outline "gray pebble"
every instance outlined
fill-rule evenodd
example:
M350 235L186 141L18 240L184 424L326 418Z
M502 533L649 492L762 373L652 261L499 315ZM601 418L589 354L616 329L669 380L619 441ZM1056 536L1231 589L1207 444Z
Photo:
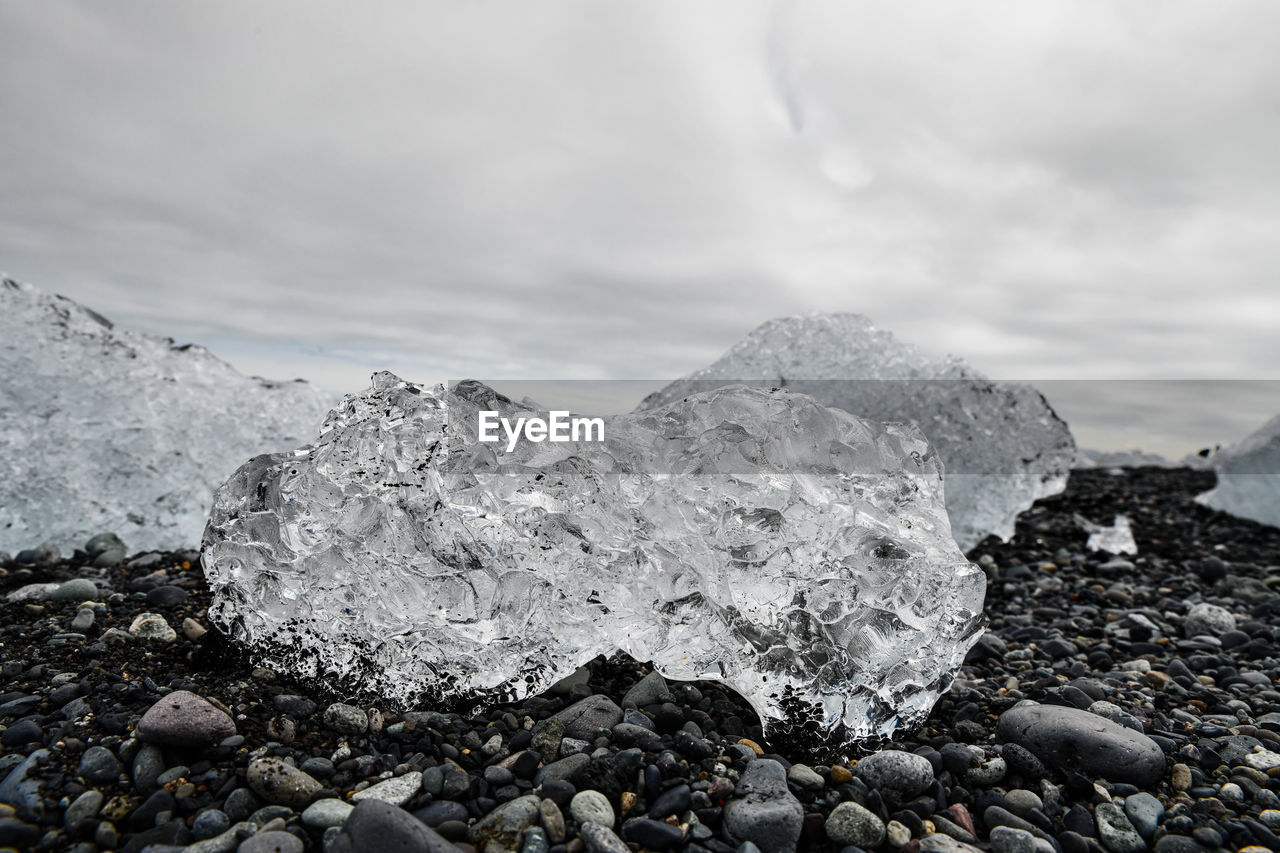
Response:
M765 853L783 853L794 849L800 837L804 818L804 809L788 788L785 772L780 764L772 759L758 758L747 765L736 786L734 797L723 807L724 826L731 838L741 841L751 840Z
M237 849L237 853L303 853L304 849L303 843L297 836L285 831L267 831L257 833L244 840Z
M207 808L197 814L192 824L191 829L194 836L199 840L209 839L227 832L231 826L231 821L229 817L224 811L214 808Z
M70 804L64 814L64 826L69 830L74 831L84 821L96 816L104 801L104 795L99 791L90 789L85 791Z
M1230 611L1218 606L1206 603L1202 603L1192 606L1183 622L1183 632L1186 637L1203 636L1220 637L1226 633L1235 630L1236 624L1235 618Z
M1027 831L1010 827L1001 826L993 829L990 834L990 842L995 853L1036 853L1036 837L1031 833Z
M882 750L859 760L853 770L854 775L862 780L871 789L888 793L900 800L907 800L928 788L934 781L933 766L922 756L899 750Z
M1152 838L1165 812L1164 805L1152 794L1145 792L1141 792L1125 798L1124 809L1125 814L1141 836L1148 841Z
M360 734L368 730L368 716L362 709L345 703L333 703L324 712L323 721L326 726L335 731L346 734Z
M353 810L352 805L335 798L326 798L317 801L308 806L301 814L301 819L304 825L318 829L341 826Z
M570 803L569 812L579 824L593 823L612 828L616 819L613 809L608 799L600 792L593 790L584 790L575 794Z
M59 601L93 601L98 597L98 588L92 581L84 578L76 578L61 583L50 596L50 600Z
M877 847L883 842L886 832L886 826L877 815L857 803L849 801L840 803L832 810L825 823L826 834L831 840L843 845L854 845L868 850Z
M1113 803L1103 803L1097 804L1094 814L1099 837L1106 848L1114 853L1140 853L1146 849L1147 845L1120 807Z
M115 781L120 774L123 768L120 762L110 750L101 746L94 746L89 748L82 754L76 773L92 784L97 784Z

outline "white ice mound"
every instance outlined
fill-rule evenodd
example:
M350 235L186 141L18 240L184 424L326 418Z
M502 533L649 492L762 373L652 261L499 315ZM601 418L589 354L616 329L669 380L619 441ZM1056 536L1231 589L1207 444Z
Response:
M1091 551L1102 551L1117 555L1123 554L1136 555L1138 551L1137 545L1133 535L1129 518L1124 515L1115 515L1111 527L1094 523L1078 515L1074 518L1081 528L1090 535L1085 546Z
M947 508L956 541L966 552L991 533L1007 540L1013 534L1017 515L1039 499L1062 491L1077 451L1068 428L1038 391L1028 385L992 382L958 358L932 360L858 314L813 314L771 320L753 331L715 363L659 390L642 402L640 409L663 405L691 394L729 383L776 386L811 395L822 404L880 421L902 421L918 425L938 452L945 466Z
M1197 501L1212 508L1224 511L1236 516L1280 527L1280 416L1276 416L1238 444L1222 449L1213 455L1213 466L1217 479L1215 488L1197 497Z
M133 549L192 547L200 539L216 487L248 456L291 447L313 435L327 407L315 389L303 382L274 383L243 376L202 348L116 328L110 321L64 297L49 295L29 285L0 278L0 500L0 550L17 550L50 540L68 549L100 532L115 532Z
M219 489L204 540L203 566L215 598L208 615L277 667L372 689L401 704L432 695L520 696L545 689L597 655L621 649L673 679L716 679L740 691L768 722L801 715L853 737L885 732L926 715L979 635L984 577L958 550L950 535L935 455L915 427L868 422L790 392L742 387L726 388L640 413L604 418L604 441L481 443L477 438L481 410L508 418L547 416L473 382L427 390L380 372L369 390L343 399L312 446L250 460Z

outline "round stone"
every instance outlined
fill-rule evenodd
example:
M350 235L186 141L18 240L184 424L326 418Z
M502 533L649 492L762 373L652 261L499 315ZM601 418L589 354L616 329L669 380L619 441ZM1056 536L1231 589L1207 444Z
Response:
M1036 838L1031 832L1021 829L1005 826L998 826L991 830L990 837L992 848L996 853L1036 853Z
M1114 853L1140 853L1147 849L1147 845L1119 806L1113 803L1100 803L1095 809L1095 818L1099 836L1106 848Z
M237 849L237 853L304 853L304 844L297 836L282 830L259 832L242 841Z
M342 825L353 810L352 805L335 798L326 798L317 801L308 806L301 814L301 819L304 825L321 830Z
M1236 628L1235 618L1231 612L1219 606L1206 603L1202 603L1192 606L1183 622L1183 631L1186 637L1205 635L1215 637L1220 637Z
M293 808L302 808L308 805L312 797L322 786L314 778L277 757L257 758L249 764L246 775L246 780L249 786L256 794L269 803L289 806Z
M139 721L135 731L138 738L151 743L175 746L194 747L218 742L236 733L236 727L230 716L203 698L191 692L180 690L168 694L152 705Z
M1163 775L1165 764L1164 754L1156 743L1148 737L1081 709L1070 707L1032 704L1016 706L1003 713L998 721L998 732L1003 741L1015 743L1027 749L1045 763L1066 771L1076 771L1117 782L1127 782L1144 787L1153 787Z
M59 601L88 601L96 600L99 594L97 586L90 580L83 578L76 578L64 582L57 587L50 596L50 600Z
M882 750L859 760L853 768L854 775L861 779L870 789L888 793L900 800L907 800L928 788L934 781L933 768L929 761L922 756L898 750Z
M329 728L335 731L346 734L359 734L365 732L368 727L368 716L362 709L345 703L333 703L324 711L323 718L324 724Z
M872 849L879 846L886 836L886 826L877 815L857 803L850 801L841 803L834 808L826 820L824 828L829 839L843 845L852 845L866 849Z
M191 827L193 835L200 840L211 838L221 834L229 829L231 825L230 819L226 813L219 809L209 808L203 810L196 815Z
M114 781L122 771L122 765L110 750L101 746L94 746L87 749L82 755L76 772L87 781L93 784L99 784Z
M608 827L612 827L616 819L613 808L606 797L600 792L593 790L585 790L577 793L571 801L569 809L572 816L579 824L593 823Z

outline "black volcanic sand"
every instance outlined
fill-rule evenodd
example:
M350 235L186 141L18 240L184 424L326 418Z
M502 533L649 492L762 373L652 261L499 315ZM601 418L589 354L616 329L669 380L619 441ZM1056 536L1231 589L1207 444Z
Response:
M354 692L340 696L259 668L213 630L200 637L209 596L193 552L138 555L121 567L95 569L84 552L46 566L5 564L0 591L81 577L98 583L91 627L78 597L0 602L4 686L0 701L0 848L55 850L199 850L518 850L524 853L643 850L731 851L896 849L950 853L978 849L1007 853L1280 851L1280 531L1200 507L1191 498L1214 483L1209 472L1150 469L1074 471L1067 491L1024 513L1012 542L986 541L969 555L987 571L989 630L925 723L888 741L861 744L834 760L802 727L765 736L745 702L714 683L648 685L624 700L648 670L630 659L598 660L581 683L483 712L440 706L399 715ZM202 721L194 746L151 746L134 733L142 714L174 691L191 691L232 715L235 734ZM1076 514L1105 525L1120 513L1130 517L1140 552L1129 559L1087 552ZM143 612L159 614L178 634L172 642L128 635ZM343 800L381 780L377 794L346 818ZM584 699L590 713L567 728L551 716ZM264 759L278 759L307 771L293 777ZM329 707L344 697L357 707Z

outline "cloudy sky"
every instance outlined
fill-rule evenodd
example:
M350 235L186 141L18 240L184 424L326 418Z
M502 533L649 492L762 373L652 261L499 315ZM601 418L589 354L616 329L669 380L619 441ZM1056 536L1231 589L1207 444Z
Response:
M371 369L393 369L410 378L673 378L712 361L748 330L771 316L810 311L857 311L934 353L955 352L999 379L1280 379L1280 5L1266 0L1026 3L682 2L273 3L61 2L1 4L0 271L90 305L123 325L205 344L246 372L281 378L304 376L338 392L363 387ZM1172 453L1217 436L1235 438L1280 408L1276 385L1260 383L1170 426L1188 395L1155 417L1169 435L1141 443ZM1053 398L1085 444L1123 446L1140 440L1068 396Z

